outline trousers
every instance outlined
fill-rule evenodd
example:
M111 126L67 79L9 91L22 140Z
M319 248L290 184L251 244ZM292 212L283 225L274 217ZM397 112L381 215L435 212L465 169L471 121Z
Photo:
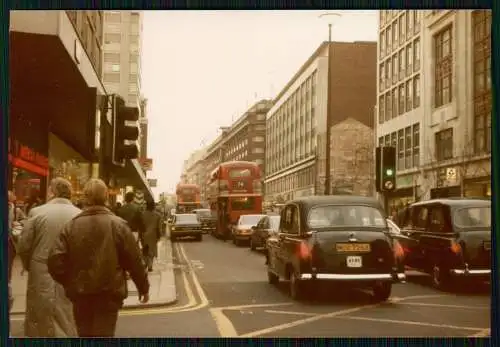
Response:
M117 301L116 299L102 298L82 298L74 301L73 304L73 309L74 317L78 332L79 337L114 337L119 310L122 306L122 302Z

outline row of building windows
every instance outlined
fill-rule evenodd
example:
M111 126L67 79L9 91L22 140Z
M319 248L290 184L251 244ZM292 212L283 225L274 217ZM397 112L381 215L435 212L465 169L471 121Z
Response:
M415 124L404 128L381 137L379 137L379 146L391 146L396 148L397 156L397 170L401 171L414 168L420 166L420 123Z
M379 90L382 92L406 78L420 71L421 52L420 47L420 38L418 38L408 44L399 51L395 53L392 57L389 57L379 65Z
M315 180L314 167L309 167L300 170L294 173L280 178L266 184L266 194L284 194L288 192L309 187L314 185Z
M237 152L248 146L248 139L242 139L240 140L232 142L228 147L227 154L227 155L231 156ZM242 137L247 135L243 133Z
M435 76L434 85L434 106L437 108L450 103L452 99L452 71L453 63L452 40L452 26L450 25L434 35L434 78Z
M379 36L379 55L381 59L389 55L407 42L420 32L420 15L419 11L413 10L405 10L390 23L392 24L387 24L383 18L386 15L381 12L381 28Z
M417 75L398 85L400 86L394 88L383 95L379 96L379 123L381 124L420 106L420 75Z
M267 125L267 147L268 171L272 173L303 159L315 152L316 143L315 128L317 127L315 113L316 97L317 75L317 71L314 71L283 103L269 118Z

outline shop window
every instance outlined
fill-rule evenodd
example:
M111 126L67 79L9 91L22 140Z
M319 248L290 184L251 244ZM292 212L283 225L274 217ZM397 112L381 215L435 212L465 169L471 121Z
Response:
M436 108L450 103L452 99L452 63L453 59L452 48L452 26L448 26L434 36L434 82L435 86L434 93L434 105Z
M405 166L404 165L405 150L404 141L405 140L404 135L404 130L402 129L398 131L398 145L397 149L398 155L397 169L400 170L404 170Z
M435 133L436 156L437 161L441 161L446 160L453 158L453 128L448 128L448 129Z

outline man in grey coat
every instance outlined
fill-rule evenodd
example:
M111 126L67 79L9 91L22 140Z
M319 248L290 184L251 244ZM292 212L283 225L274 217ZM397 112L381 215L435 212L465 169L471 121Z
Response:
M26 300L25 331L25 337L76 337L77 333L73 315L72 305L65 294L64 288L54 280L48 272L47 261L49 253L65 224L81 212L71 202L71 183L62 178L56 178L51 181L50 186L51 199L44 205L31 209L18 243L17 251L22 261L24 269L28 272L28 280Z

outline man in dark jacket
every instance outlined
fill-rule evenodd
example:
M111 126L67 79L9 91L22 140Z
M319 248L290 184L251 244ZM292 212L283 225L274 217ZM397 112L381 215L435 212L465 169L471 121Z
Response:
M128 192L125 196L125 204L118 209L117 208L116 214L127 222L129 227L134 234L134 236L138 241L140 233L144 232L144 226L142 220L142 212L139 206L134 203L135 194L132 192Z
M124 299L128 296L125 272L129 273L137 288L141 302L146 303L149 299L149 284L146 271L143 266L139 248L126 222L112 213L105 205L109 193L103 180L91 179L86 185L84 191L86 202L86 208L65 226L50 253L48 260L48 269L53 278L64 286L67 297L72 301L74 317L80 337L110 337L114 336L118 312L123 305Z

